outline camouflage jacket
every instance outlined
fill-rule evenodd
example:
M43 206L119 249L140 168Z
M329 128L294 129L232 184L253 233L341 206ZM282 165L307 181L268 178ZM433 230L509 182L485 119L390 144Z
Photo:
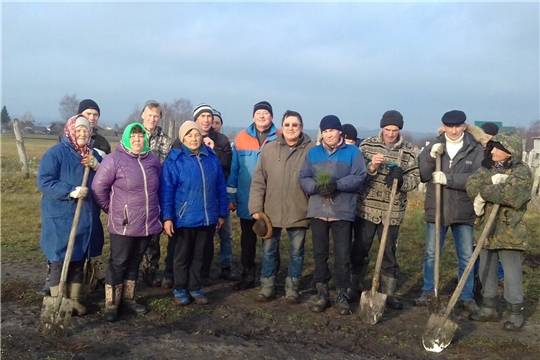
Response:
M157 126L154 132L152 133L147 130L147 133L149 141L151 152L155 154L159 159L162 164L166 159L169 153L172 146L172 139L168 135L164 133L161 127Z
M494 204L500 204L500 209L483 248L490 250L503 249L526 250L526 229L523 219L530 197L533 180L532 173L528 165L521 161L522 157L522 139L517 135L498 134L487 144L486 158L480 168L468 178L466 189L469 196L473 201L479 193L486 202L485 211L483 215L476 218L475 225L475 239L479 238L489 215ZM511 158L503 164L502 168L497 169L491 160L490 147L490 142L498 142L511 152ZM491 177L496 174L505 174L509 175L504 183L492 184Z

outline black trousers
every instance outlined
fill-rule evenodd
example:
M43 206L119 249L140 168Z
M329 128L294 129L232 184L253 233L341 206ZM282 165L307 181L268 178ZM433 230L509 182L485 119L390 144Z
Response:
M146 250L151 239L152 235L144 237L134 237L112 234L110 234L110 256L105 279L105 283L113 286L122 284L124 280L138 280L139 267L143 259Z
M200 282L204 256L204 251L208 238L212 239L214 233L215 225L192 228L175 228L173 233L176 243L173 262L174 286L174 290L199 290L201 287Z
M257 237L255 233L252 228L256 221L257 220L251 219L240 219L241 231L241 261L243 268L242 277L251 281L256 279L256 266L255 259L256 255Z
M351 273L355 275L360 274L364 266L368 266L369 262L369 253L376 234L381 240L384 224L376 224L357 216L354 225L354 239L351 254ZM397 243L399 232L399 226L389 226L386 245L384 251L381 270L388 275L393 277L397 277L399 273L399 268L396 257Z
M81 260L79 261L73 261L69 263L66 283L83 283L84 267L85 260ZM50 263L50 273L49 277L50 281L50 286L55 286L59 285L63 263L63 261L54 261Z
M203 263L201 271L201 276L204 278L209 278L210 276L211 267L214 255L215 250L214 247L214 243L215 225L212 232L212 236L207 238L205 245L203 259Z
M352 233L352 222L343 220L337 221L326 221L316 218L312 218L310 222L312 232L313 250L313 255L315 263L315 267L313 277L313 283L326 283L330 280L331 274L328 266L329 252L330 232L332 233L333 245L335 281L335 285L337 289L345 289L350 287L350 256Z

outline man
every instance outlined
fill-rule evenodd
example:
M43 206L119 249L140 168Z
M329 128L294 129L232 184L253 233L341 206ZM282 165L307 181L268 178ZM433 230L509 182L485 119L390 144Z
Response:
M260 154L264 146L272 141L276 140L280 133L273 123L273 110L271 104L266 101L261 101L254 105L253 112L253 124L238 134L233 145L233 156L230 175L227 182L227 191L229 199L229 210L237 210L237 215L240 219L241 231L241 259L243 271L240 281L233 286L233 290L244 290L254 287L256 268L255 260L257 236L252 228L256 221L251 215L248 208L249 196L252 176Z
M213 130L217 133L221 133L222 125L223 127L223 122L221 113L217 110L213 109L213 117L212 126Z
M313 280L318 291L317 300L310 308L313 312L323 312L330 304L329 299L328 282L332 276L328 268L329 248L329 234L331 230L334 246L335 285L338 293L336 302L339 308L338 312L342 315L350 315L349 299L346 291L350 286L350 249L352 233L352 227L355 217L357 194L366 177L366 167L364 158L357 147L347 145L341 136L342 127L339 118L334 115L327 115L320 121L320 129L322 133L321 144L312 148L308 153L300 171L299 180L301 188L309 197L307 218L309 218L312 231L313 251L315 265Z
M453 110L444 114L442 118L442 131L435 142L425 147L419 156L419 168L422 182L428 182L424 204L426 225L426 249L425 253L422 295L415 301L415 305L423 306L427 304L428 294L432 293L434 288L434 258L436 237L440 242L442 251L447 231L451 228L458 260L458 278L461 278L466 266L469 261L473 251L473 228L475 217L473 205L466 192L465 187L468 177L480 167L483 157L483 148L481 144L484 140L484 132L479 128L465 123L467 117L463 111ZM466 311L473 312L479 308L473 299L474 274L471 272L459 297L460 304ZM441 233L436 236L435 231L435 184L440 184L442 188L441 205ZM441 156L441 171L435 172L435 162L437 156Z
M484 146L486 146L487 142L493 138L494 136L498 134L499 128L496 123L490 122L486 122L480 126L482 127L481 128L484 132L486 134Z
M382 265L381 280L383 293L387 294L386 302L389 307L395 309L402 309L403 305L394 296L399 270L396 254L399 229L404 217L407 204L407 192L414 190L420 182L420 176L416 156L410 144L399 135L404 123L401 113L395 110L389 110L384 113L380 122L381 131L378 136L369 137L362 142L360 149L365 159L368 170L368 175L359 193L357 204L357 213L354 225L354 237L351 256L351 297L356 299L363 289L364 278L368 270L369 254L375 235L381 239L384 226L383 221L387 212L393 180L398 179L398 190L392 208ZM400 150L403 150L402 160L394 167L389 166L396 164Z
M301 277L304 260L304 247L307 227L309 223L306 217L307 213L308 198L301 188L298 181L298 171L301 167L308 151L315 145L307 134L303 134L303 123L301 115L296 111L287 110L282 119L282 134L274 141L263 148L258 162L253 174L248 207L253 218L259 221L260 213L265 213L270 219L272 226L272 238L263 241L262 256L261 284L262 288L258 296L258 301L265 302L275 297L275 282L277 271L279 245L282 229L286 229L289 238L290 248L290 257L288 275L285 281L286 301L294 305L299 301L298 289Z
M158 126L162 116L162 110L160 104L154 100L148 100L144 105L141 115L143 125L145 128L149 141L151 152L158 156L161 164L165 161L170 151L172 143L172 139ZM144 281L150 286L158 286L162 285L162 279L157 276L157 272L159 268L160 252L160 239L161 233L152 236L142 262L141 269Z
M356 128L351 124L343 124L342 127L342 131L343 137L346 143L352 145L356 145L354 146L359 147L362 141L363 140L358 138L358 137Z

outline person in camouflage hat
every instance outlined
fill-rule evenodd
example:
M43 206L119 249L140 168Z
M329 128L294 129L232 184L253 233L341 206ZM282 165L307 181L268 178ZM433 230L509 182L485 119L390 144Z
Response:
M480 278L483 286L482 291L483 300L479 311L471 314L471 319L478 321L498 321L497 305L498 301L498 281L497 276L498 260L502 263L504 270L504 298L509 303L511 314L509 320L504 323L504 330L520 330L524 323L523 315L522 253L526 248L526 229L523 219L530 197L533 180L532 173L528 165L522 161L522 138L518 135L512 135L501 134L493 137L487 144L485 157L479 170L469 177L466 186L467 193L474 203L474 209L477 216L475 223L475 234L480 234L494 204L500 204L499 212L480 254Z

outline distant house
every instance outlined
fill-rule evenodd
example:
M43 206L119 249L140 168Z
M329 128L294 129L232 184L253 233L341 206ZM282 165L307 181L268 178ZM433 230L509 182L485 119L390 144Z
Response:
M50 129L44 126L34 126L33 128L33 132L36 134L46 134L46 135L50 134Z

